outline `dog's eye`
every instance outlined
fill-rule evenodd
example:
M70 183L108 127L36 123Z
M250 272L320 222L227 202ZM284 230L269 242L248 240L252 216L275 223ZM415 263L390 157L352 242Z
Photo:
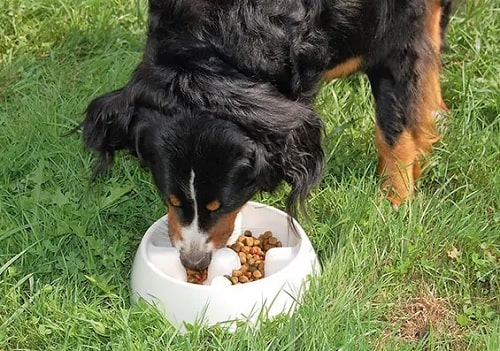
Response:
M208 211L213 212L217 210L221 207L221 205L220 201L216 200L212 201L205 206Z
M176 196L172 194L168 196L168 201L171 206L177 207L181 207L182 205L182 204L179 198Z

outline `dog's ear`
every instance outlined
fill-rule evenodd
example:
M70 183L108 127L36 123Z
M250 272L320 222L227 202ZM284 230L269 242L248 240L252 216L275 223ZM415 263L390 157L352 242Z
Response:
M323 171L323 167L324 155L321 143L323 131L323 125L319 116L307 107L295 112L300 114L293 114L302 122L299 126L289 131L283 152L285 172L285 181L291 185L292 189L286 201L287 210L293 217L299 212L306 213L305 201L312 187L318 184L322 177Z
M170 128L166 127L171 121L167 116L155 110L142 107L139 107L136 112L137 116L134 121L129 133L131 141L129 151L137 157L143 167L151 168L155 163L160 161L157 151L161 142L161 133L163 132L168 133Z
M307 214L305 202L312 187L320 182L323 171L323 152L321 144L323 128L320 118L311 110L304 106L297 106L293 102L288 109L282 112L294 117L299 124L283 124L281 128L270 129L265 142L267 157L274 170L274 175L280 177L292 187L286 200L286 208L288 213L294 217L300 213ZM273 177L268 174L269 180Z
M120 89L101 96L93 100L86 109L86 119L82 122L83 128L83 137L85 146L98 154L98 159L94 171L94 175L101 173L111 165L113 158L115 152L122 149L129 149L134 147L133 143L130 139L129 134L129 128L132 121L133 112L129 105L123 96L122 89Z
M321 144L323 133L323 124L319 116L306 104L287 99L277 92L270 89L253 89L244 96L240 95L237 106L245 106L245 109L235 109L231 111L231 120L241 126L257 145L255 149L254 165L258 186L265 191L273 191L281 181L285 181L292 187L286 202L287 212L293 216L300 212L305 213L305 201L312 187L320 181L323 170L323 152Z
M261 142L252 142L252 155L251 159L252 177L256 184L257 188L261 191L271 192L275 190L279 184L284 178L283 169L280 167L276 167L276 162L281 162L275 159L277 155L273 155Z

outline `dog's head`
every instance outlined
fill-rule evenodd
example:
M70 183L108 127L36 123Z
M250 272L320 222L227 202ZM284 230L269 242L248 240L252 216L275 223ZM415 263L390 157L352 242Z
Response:
M154 124L147 123L140 127L136 141L137 155L150 170L156 185L169 209L168 214L169 234L172 242L179 250L182 263L189 268L202 269L208 266L213 251L225 246L229 237L233 232L235 219L242 206L258 191L264 187L260 182L260 174L265 171L265 162L258 145L233 123L208 116L178 116L169 118L157 112L144 110L140 113L156 115Z
M151 171L155 183L164 201L168 205L169 233L172 242L179 250L182 263L187 268L202 269L208 266L213 251L225 246L234 228L234 221L240 209L252 196L261 191L272 192L283 180L292 185L286 208L293 214L296 204L303 201L311 186L319 180L322 166L322 153L320 144L321 124L319 118L309 108L283 98L256 91L252 94L242 95L241 99L248 99L248 106L241 100L226 109L216 102L211 109L199 110L177 106L173 108L135 101L122 89L101 96L90 103L83 126L84 141L87 147L97 152L99 156L99 171L111 164L115 152L124 149L132 153Z

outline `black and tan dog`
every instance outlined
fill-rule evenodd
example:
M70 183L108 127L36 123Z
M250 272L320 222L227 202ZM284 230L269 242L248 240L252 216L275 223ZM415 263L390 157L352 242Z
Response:
M379 158L378 171L388 198L396 206L412 194L414 183L421 173L421 159L438 139L433 114L447 108L442 100L439 79L441 46L450 8L450 1L435 0L150 0L149 27L144 57L125 87L97 98L90 103L83 126L85 145L99 154L100 169L109 166L116 151L123 149L130 151L151 171L155 182L169 208L169 228L172 241L180 250L183 265L200 270L209 264L212 251L225 245L239 210L257 191L272 191L283 181L292 185L286 207L291 214L305 199L310 189L321 178L323 159L321 140L323 130L321 119L311 110L311 102L322 81L346 76L356 71L365 72L369 78L376 104L376 141Z

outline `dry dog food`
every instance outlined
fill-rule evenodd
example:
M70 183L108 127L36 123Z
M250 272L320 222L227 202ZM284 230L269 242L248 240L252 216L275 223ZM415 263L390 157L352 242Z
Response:
M233 270L231 275L226 276L231 282L234 285L258 280L264 277L264 268L265 254L269 249L282 246L282 244L277 238L273 236L271 231L266 231L258 237L254 237L251 231L246 230L243 234L238 237L237 241L233 244L227 246L238 254L241 264L241 268ZM200 271L190 269L186 269L187 275L187 282L195 284L203 284L207 278L207 269Z
M190 269L186 269L187 275L187 282L195 284L203 284L204 282L207 278L207 273L208 269L205 269L201 271Z
M228 247L235 251L240 258L241 268L233 270L231 276L225 276L230 280L233 285L258 280L264 277L264 269L265 253L270 249L276 247L281 247L282 243L273 236L271 231L266 231L258 237L254 237L252 233L248 230L244 232L244 234L239 236L236 242Z

